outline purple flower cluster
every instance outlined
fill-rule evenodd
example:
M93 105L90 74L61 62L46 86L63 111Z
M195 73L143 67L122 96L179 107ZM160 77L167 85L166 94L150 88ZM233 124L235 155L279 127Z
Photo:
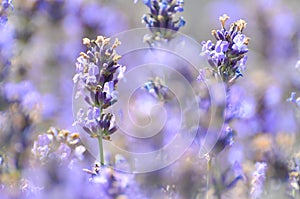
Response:
M113 105L117 100L117 94L116 87L119 80L123 78L126 67L116 63L122 57L116 53L116 49L121 43L116 39L112 45L110 42L110 38L106 38L102 36L98 36L96 40L90 40L87 38L83 38L83 43L88 49L86 53L82 52L81 53L77 60L76 67L76 73L74 76L73 80L77 87L76 98L82 96L89 106L86 112L82 107L78 112L77 119L73 125L80 125L92 138L98 138L100 146L102 146L102 139L110 140L110 135L114 133L117 129L115 125L115 118L113 114L104 112L104 110Z
M201 42L203 54L207 56L209 64L213 67L215 73L221 76L223 81L227 83L231 83L239 77L242 76L242 73L245 69L245 64L247 60L247 56L245 55L248 51L249 38L242 33L247 23L243 20L239 20L231 24L229 30L226 30L225 25L226 21L230 18L226 15L222 15L219 19L221 23L221 30L213 30L212 34L216 39L217 41L215 45L211 40Z
M86 150L84 146L81 143L78 133L72 133L66 130L60 130L56 128L52 127L46 133L38 135L37 139L34 143L31 151L35 157L42 161L43 163L47 163L47 161L55 159L61 161L71 161L72 159L76 159L80 160L83 159L83 154Z
M186 22L184 20L182 16L178 20L174 20L174 15L178 12L183 12L183 8L184 2L183 0L144 0L144 4L150 9L150 13L148 15L144 15L142 19L142 20L150 30L152 33L152 39L156 40L163 39L170 40L174 35L181 27L185 25Z

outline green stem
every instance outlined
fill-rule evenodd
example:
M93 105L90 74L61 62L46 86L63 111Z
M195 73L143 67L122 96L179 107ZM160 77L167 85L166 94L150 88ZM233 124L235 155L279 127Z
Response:
M212 163L212 159L208 154L207 161L207 171L206 186L207 191L206 194L206 199L210 198L209 197L209 185L210 187L209 183L211 175L210 176Z
M104 155L103 144L102 133L99 133L98 140L99 148L100 158L100 162L101 166L104 166Z

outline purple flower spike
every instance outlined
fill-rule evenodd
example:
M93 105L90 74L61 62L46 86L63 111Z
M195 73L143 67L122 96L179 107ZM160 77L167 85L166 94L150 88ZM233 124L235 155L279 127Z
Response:
M250 192L250 196L252 199L256 199L261 198L262 192L263 194L263 189L266 176L267 164L264 162L256 162L255 167L256 169L253 174L252 185L251 191Z
M116 90L118 81L123 78L126 67L116 63L120 60L121 56L117 54L116 49L121 43L117 38L112 44L109 37L98 36L95 41L87 38L83 38L83 43L87 48L87 52L81 52L79 57L77 58L76 69L76 73L73 78L73 81L76 86L77 91L75 97L75 98L82 97L88 105L86 112L82 107L77 114L77 120L72 124L81 126L85 132L93 138L97 138L99 143L100 159L101 164L104 165L104 160L102 140L111 140L109 136L117 130L114 119L114 115L110 113L105 113L106 109L114 104L117 100L117 92Z
M185 20L180 16L178 20L174 19L175 14L178 12L183 12L183 8L184 2L183 0L176 0L178 1L172 0L173 1L167 0L144 0L145 5L150 8L150 14L142 16L142 20L150 30L153 36L145 35L145 41L152 43L153 41L162 39L167 41L173 38L175 33L182 27L186 24Z
M246 27L246 22L243 20L239 20L231 24L229 30L226 30L225 25L226 21L230 18L226 15L220 16L221 30L213 30L212 34L217 41L214 45L209 39L206 43L204 40L201 44L203 54L207 56L208 62L213 68L214 72L222 77L223 81L226 83L232 84L237 78L243 76L242 71L246 70L245 69L245 64L247 60L247 56L244 54L248 52L248 46L249 38L242 34L243 29Z

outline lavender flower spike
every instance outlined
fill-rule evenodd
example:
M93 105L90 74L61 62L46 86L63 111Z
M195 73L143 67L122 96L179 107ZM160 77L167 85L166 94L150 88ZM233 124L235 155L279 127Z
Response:
M183 0L143 0L144 4L150 9L150 13L148 15L144 15L142 19L142 22L146 24L146 27L148 27L152 33L152 36L146 35L145 40L149 39L150 40L161 40L159 39L169 40L173 38L175 33L182 27L186 24L185 20L181 16L178 20L174 19L174 15L178 12L183 12L183 8L184 2Z
M117 100L117 92L116 90L118 81L123 78L126 67L116 63L122 57L116 53L116 48L122 43L117 39L111 44L110 39L102 36L98 36L95 41L87 38L83 38L83 43L87 48L87 52L81 52L79 57L77 58L76 69L76 73L74 76L73 80L77 87L76 97L82 96L88 105L88 109L85 111L82 107L77 114L77 119L74 123L74 125L79 125L93 138L97 138L99 143L100 157L100 161L103 166L104 162L102 140L110 140L110 135L114 133L117 129L115 125L115 118L113 114L104 112L106 109L114 104Z
M253 174L253 178L251 183L252 187L250 192L250 196L252 199L256 199L260 198L263 192L263 189L266 176L267 164L264 162L256 162L255 167L256 169L254 173Z
M230 18L226 15L224 15L219 18L221 25L221 30L213 30L212 34L215 38L217 40L216 44L212 43L210 40L202 42L202 55L206 56L208 60L208 63L212 66L213 70L216 74L220 75L222 79L225 83L233 83L238 77L242 76L242 73L245 69L245 64L247 60L247 56L245 55L248 51L249 38L245 36L242 32L246 26L246 22L243 20L239 20L231 24L229 30L225 29L226 21Z

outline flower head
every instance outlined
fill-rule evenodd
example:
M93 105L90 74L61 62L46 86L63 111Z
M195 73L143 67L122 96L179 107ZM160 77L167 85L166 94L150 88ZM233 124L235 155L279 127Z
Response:
M39 135L36 141L35 140L31 151L35 157L41 161L46 163L49 159L55 159L63 162L67 160L74 159L80 159L83 152L85 152L85 149L81 143L79 137L79 133L72 133L66 130L60 130L56 128L51 127L47 132Z
M146 28L147 26L153 34L150 38L154 40L164 39L169 40L170 40L179 29L185 25L185 21L182 17L178 18L180 19L174 20L174 15L178 12L183 12L183 8L184 2L183 0L144 0L144 4L150 9L150 13L148 15L144 15L142 19L142 22L146 24Z
M239 20L231 24L229 30L226 29L226 21L230 18L226 15L224 15L219 18L221 25L221 30L212 30L212 34L217 41L215 45L211 40L202 42L202 52L207 58L209 63L213 68L214 71L221 76L223 81L227 83L232 83L236 79L242 75L242 73L245 69L245 64L247 60L247 56L245 55L248 51L249 38L245 36L242 32L246 26L246 22L243 20Z
M87 52L82 52L77 59L76 66L76 73L73 78L73 82L77 85L77 93L76 97L83 95L85 91L89 91L91 95L86 95L86 101L94 106L97 105L106 105L101 108L107 108L116 102L116 86L119 80L123 78L126 67L119 64L116 62L122 57L117 54L115 49L121 44L117 38L112 45L109 40L111 39L100 36L98 36L96 40L91 40L87 38L83 38L83 43L88 48Z

